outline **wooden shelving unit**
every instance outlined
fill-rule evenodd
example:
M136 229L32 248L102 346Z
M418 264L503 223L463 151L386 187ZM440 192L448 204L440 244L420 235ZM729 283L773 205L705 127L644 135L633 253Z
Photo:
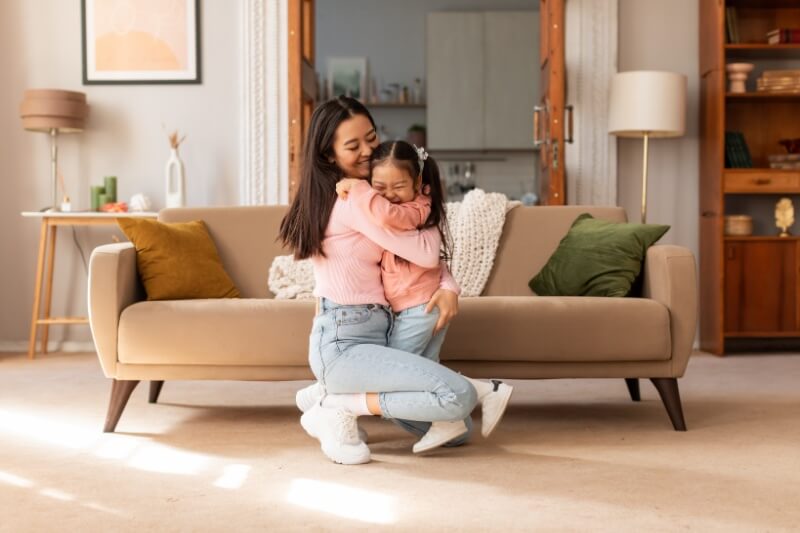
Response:
M739 339L800 339L800 238L793 236L782 238L774 235L724 236L724 215L747 213L750 205L753 213L764 213L782 196L800 196L800 169L770 169L768 155L784 152L778 141L787 138L800 138L800 93L774 93L754 92L735 94L729 93L725 64L732 62L753 62L756 66L754 75L765 69L795 68L800 56L800 44L766 44L766 33L772 29L800 27L800 2L784 0L700 0L701 143L700 218L700 283L701 309L700 344L702 349L721 355ZM743 132L755 168L725 168L725 131ZM741 43L726 43L726 7L735 7ZM769 228L773 221L762 220L761 228ZM747 87L753 91L754 81L752 74ZM734 206L732 212L726 213L726 204ZM794 200L800 217L800 202Z

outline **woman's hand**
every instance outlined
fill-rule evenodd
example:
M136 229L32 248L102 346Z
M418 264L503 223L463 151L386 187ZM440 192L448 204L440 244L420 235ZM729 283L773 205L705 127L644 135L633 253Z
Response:
M353 178L343 178L337 182L336 186L336 190L338 197L344 200L347 199L350 189L356 184L364 180Z
M439 289L434 293L424 312L429 313L437 306L439 310L439 318L435 326L433 334L435 334L442 330L458 313L458 296L456 293L446 289Z

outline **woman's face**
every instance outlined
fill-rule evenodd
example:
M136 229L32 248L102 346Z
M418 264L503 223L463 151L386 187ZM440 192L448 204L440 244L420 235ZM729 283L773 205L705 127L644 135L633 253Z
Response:
M365 179L369 176L369 159L374 149L379 143L378 137L374 127L368 118L362 115L356 115L340 123L335 134L333 144L333 159L343 172L345 177Z
M389 163L384 163L373 168L371 180L371 184L377 193L393 203L399 203L411 201L415 198L419 184L408 172L406 168L399 168Z

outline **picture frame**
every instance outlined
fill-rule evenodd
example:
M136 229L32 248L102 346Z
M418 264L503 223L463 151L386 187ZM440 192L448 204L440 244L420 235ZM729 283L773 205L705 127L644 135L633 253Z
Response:
M120 4L114 0L81 0L82 56L83 85L142 84L202 84L201 63L200 0L139 0Z
M366 57L332 57L328 59L328 94L330 98L335 98L340 95L349 96L365 102L367 98L368 64Z

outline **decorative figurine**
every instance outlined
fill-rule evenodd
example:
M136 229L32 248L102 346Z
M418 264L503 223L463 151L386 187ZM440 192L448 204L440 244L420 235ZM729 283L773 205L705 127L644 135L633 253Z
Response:
M775 216L776 226L781 229L780 237L786 237L790 236L788 230L794 223L794 210L792 202L790 198L781 198L777 203L775 209Z

